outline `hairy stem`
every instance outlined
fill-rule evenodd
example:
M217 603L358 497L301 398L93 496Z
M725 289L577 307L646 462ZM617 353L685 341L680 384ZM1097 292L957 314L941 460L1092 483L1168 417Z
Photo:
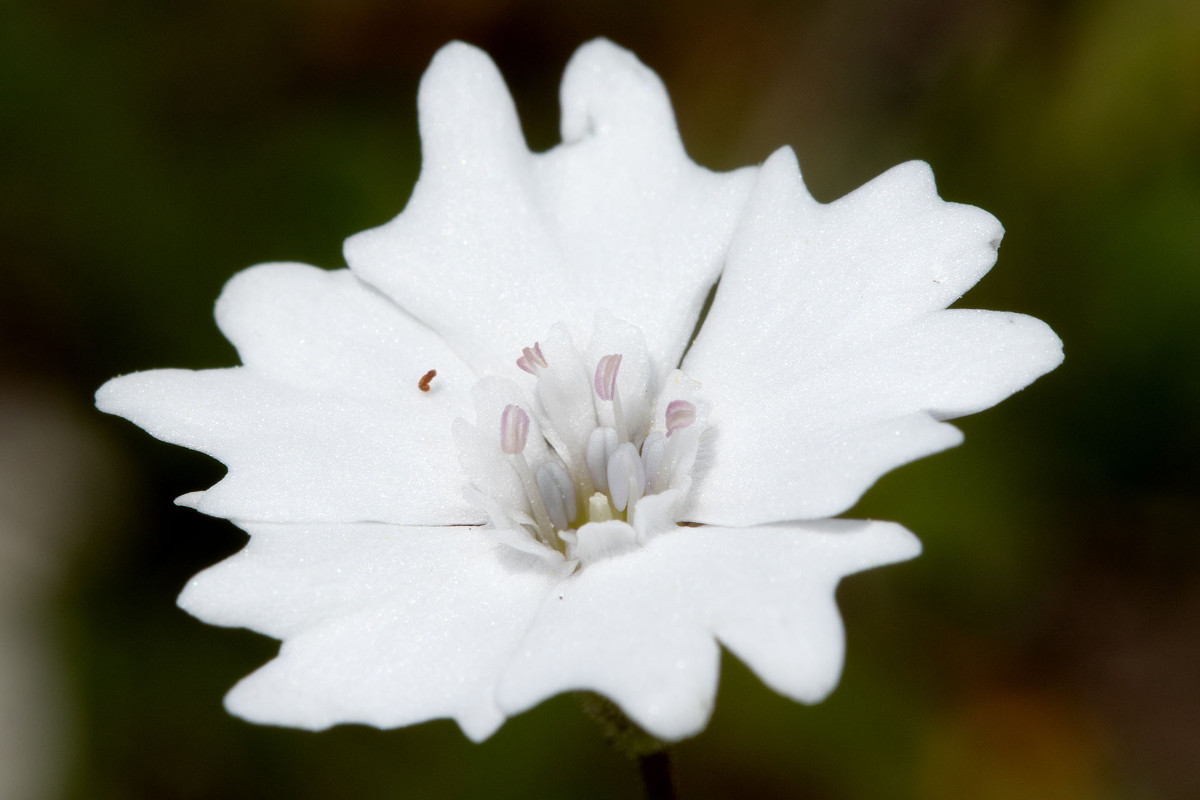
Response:
M616 750L632 760L637 761L647 800L675 800L676 796L667 744L651 735L631 720L613 703L600 695L589 692L578 692L577 696L585 713L599 724L605 737Z

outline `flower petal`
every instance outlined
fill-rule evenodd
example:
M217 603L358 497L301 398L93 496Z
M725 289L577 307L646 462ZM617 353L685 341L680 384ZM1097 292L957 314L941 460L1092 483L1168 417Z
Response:
M754 169L718 175L694 165L684 153L665 90L656 75L628 52L602 39L580 47L568 66L561 89L563 144L544 154L531 154L523 141L513 104L494 65L484 53L458 42L440 50L422 80L419 99L423 168L405 212L384 226L349 238L344 249L349 266L438 332L479 371L510 372L519 353L559 320L590 321L597 310L608 308L642 328L654 362L665 372L677 364L707 293L717 276L739 213L751 186ZM446 293L445 280L452 280L457 291Z
M908 560L920 554L922 548L917 538L897 523L853 520L827 520L816 522L748 529L700 528L699 535L709 549L705 562L713 565L708 618L718 639L775 691L803 703L820 703L837 685L844 659L844 630L834 597L840 578L867 569Z
M228 710L250 721L319 730L341 723L365 723L388 729L441 717L453 718L471 739L486 739L506 718L493 699L495 681L536 610L557 578L542 562L498 545L486 530L467 528L414 528L363 523L352 525L247 525L252 539L241 552L194 577L178 600L184 609L210 624L247 627L285 641L278 657L239 683L226 698Z
M648 732L667 741L694 734L705 726L714 702L719 658L715 635L777 691L804 702L816 702L831 692L840 674L844 651L843 631L833 595L840 577L868 568L911 558L920 551L918 540L900 526L890 523L837 520L815 523L747 529L685 528L653 538L643 550L590 564L551 593L499 685L500 707L513 714L566 690L593 690L610 698Z
M836 515L851 506L879 476L899 465L958 443L962 435L938 421L979 411L1012 394L1061 362L1061 342L1043 322L1017 314L943 309L984 274L993 262L1002 229L987 212L938 199L928 167L914 163L897 167L843 199L827 205L817 204L804 189L792 153L784 148L764 165L710 313L682 368L701 383L711 407L709 441L683 518L707 523L744 525Z
M297 264L270 264L244 271L230 281L217 304L217 319L245 362L245 367L203 371L159 370L123 376L110 381L96 393L99 409L126 417L159 438L210 454L230 467L227 475L209 490L186 500L206 513L236 519L279 521L345 521L374 520L414 524L458 524L483 522L482 514L461 495L466 482L450 433L452 420L468 408L473 374L436 336L345 270L333 273ZM431 368L438 371L427 393L418 388L419 379Z

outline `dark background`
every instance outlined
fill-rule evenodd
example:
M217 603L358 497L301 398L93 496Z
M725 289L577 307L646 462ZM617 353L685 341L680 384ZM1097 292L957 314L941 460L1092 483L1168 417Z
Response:
M10 0L0 8L0 798L622 797L638 792L636 775L566 696L511 721L486 744L473 745L445 720L389 733L351 726L320 734L250 726L223 713L222 693L276 650L271 639L201 625L173 605L188 576L239 548L244 537L229 524L172 506L175 495L212 484L223 468L92 410L91 393L110 375L159 366L229 366L235 357L211 321L212 302L230 274L260 260L297 260L338 268L343 237L386 220L401 209L420 165L414 101L419 74L440 44L457 37L489 50L511 84L532 148L557 142L557 81L574 47L599 34L632 49L666 81L692 158L717 170L761 161L780 144L792 144L817 199L832 200L896 163L917 157L932 163L942 196L991 210L1008 228L997 268L961 304L1026 312L1047 320L1067 344L1065 365L997 409L963 421L966 445L886 476L850 514L902 521L926 543L920 560L848 579L840 591L850 646L841 688L811 709L777 697L727 656L716 711L708 731L676 748L682 797L931 798L1188 798L1200 796L1200 190L1200 5L1192 0L755 2L595 3L340 0L181 3Z

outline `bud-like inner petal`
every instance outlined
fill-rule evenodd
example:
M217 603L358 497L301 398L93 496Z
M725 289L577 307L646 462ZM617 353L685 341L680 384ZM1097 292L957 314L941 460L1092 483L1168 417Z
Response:
M644 495L646 477L644 468L636 446L629 442L625 442L618 447L609 460L607 472L609 488L609 495L615 508L620 511L635 503Z
M564 467L556 461L547 461L538 467L536 474L536 484L548 515L556 530L566 530L577 516L576 496L570 476Z
M500 442L502 451L506 454L513 455L521 453L525 450L529 426L529 418L525 411L516 405L511 404L506 406L502 413L500 425Z
M608 474L608 464L619 443L617 435L614 429L610 427L597 427L590 434L586 450L586 463L595 488L600 492L607 493L609 489Z

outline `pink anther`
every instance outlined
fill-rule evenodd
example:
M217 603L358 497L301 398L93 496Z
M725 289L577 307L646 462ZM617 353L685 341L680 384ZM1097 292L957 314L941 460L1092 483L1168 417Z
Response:
M688 427L694 422L696 411L694 404L685 400L672 400L668 405L665 414L666 434L669 438L674 431Z
M616 390L616 381L622 359L622 354L611 354L602 357L599 361L596 370L594 381L595 393L600 400L607 401L612 401Z
M540 348L540 344L536 342L532 348L526 347L522 349L523 355L517 359L516 363L519 368L533 375L538 375L539 368L548 368L548 363Z
M502 451L506 454L513 455L523 453L526 446L529 424L529 418L525 411L516 405L511 404L506 406L502 413L500 424L500 443Z

